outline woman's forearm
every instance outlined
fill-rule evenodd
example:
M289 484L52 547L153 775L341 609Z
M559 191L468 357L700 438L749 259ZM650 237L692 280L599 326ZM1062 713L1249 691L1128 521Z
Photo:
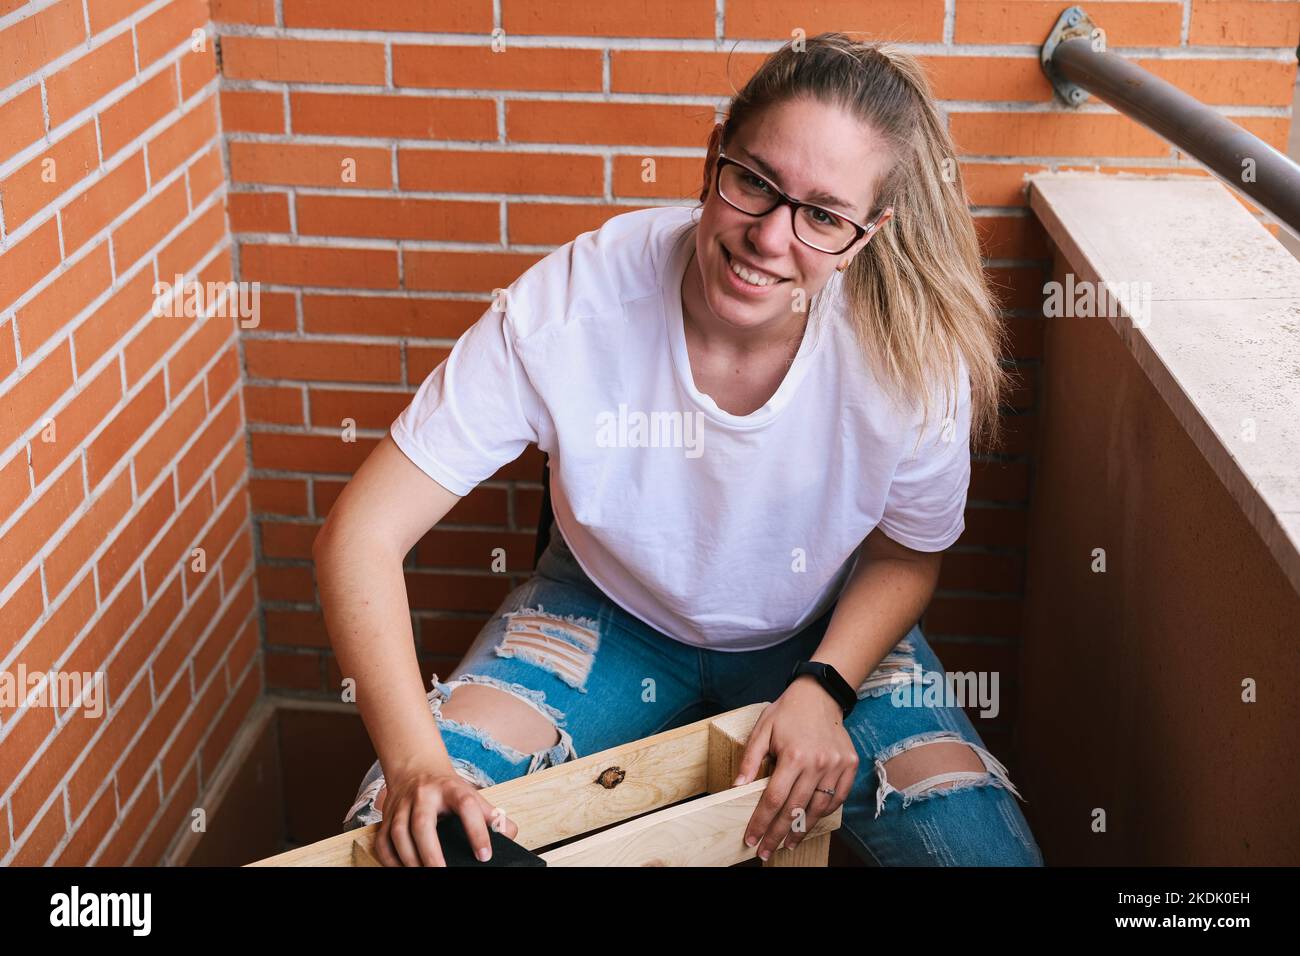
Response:
M387 778L418 769L452 772L452 764L429 707L415 649L402 566L403 556L386 546L342 530L321 536L312 549L326 627L343 676L355 680L356 702Z
M834 614L812 659L831 664L852 687L858 688L917 621L929 602L937 582L942 553L912 557L874 556L864 552L839 598Z

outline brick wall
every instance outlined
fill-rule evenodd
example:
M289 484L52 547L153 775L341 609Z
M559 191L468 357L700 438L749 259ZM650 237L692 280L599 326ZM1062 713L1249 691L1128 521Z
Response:
M1159 138L1095 102L1075 112L1055 104L1037 56L1064 3L919 0L809 4L751 0L669 0L654 4L504 0L404 7L311 0L219 2L213 8L222 41L222 112L231 173L231 219L242 277L264 282L274 313L244 339L259 583L265 608L267 685L295 692L333 694L340 681L316 601L308 549L341 486L461 332L485 310L490 295L551 249L617 213L655 202L693 202L706 138L730 81L739 87L771 48L794 30L848 29L904 41L921 56L951 117L991 275L1001 288L1023 386L1014 394L1004 458L974 464L966 533L950 553L926 625L947 668L1002 670L1005 706L988 739L1005 750L1012 721L1041 323L1038 307L1048 254L1043 235L1026 208L1022 177L1050 166L1161 171L1189 165ZM1092 2L1087 7L1117 49L1229 114L1274 145L1285 143L1300 13L1296 2ZM487 570L491 548L506 546L511 569L527 572L539 499L540 458L535 448L472 493L411 553L406 577L425 671L450 667L514 582ZM658 182L641 182L642 159L656 158ZM355 444L339 439L345 417L358 425ZM492 52L487 37L502 27L506 52Z
M207 4L193 0L62 0L24 4L0 0L0 507L0 670L106 672L107 708L98 719L75 709L0 707L0 862L12 864L158 863L261 688L239 360L233 320L153 316L153 283L183 274L229 279L232 265L217 109L217 80Z
M657 4L535 0L384 4L337 0L211 0L211 27L221 38L219 103L209 53L190 53L189 34L209 16L202 3L123 0L0 1L0 665L61 661L86 669L107 662L113 717L89 729L46 713L0 714L0 862L152 862L160 856L259 688L257 608L268 689L333 698L340 682L316 601L309 547L334 498L423 380L502 287L550 250L621 211L696 197L707 132L725 99L792 30L843 29L901 41L923 58L953 124L991 277L999 284L1022 384L1013 397L1004 455L974 464L966 533L949 554L926 628L947 668L1002 671L1003 713L980 729L998 756L1009 757L1042 321L1038 308L1049 253L1024 199L1024 174L1048 168L1200 172L1173 148L1096 102L1074 111L1057 105L1038 65L1038 49L1066 3L1031 0L832 0L818 4L765 0L663 0ZM1093 1L1085 5L1115 48L1209 103L1280 148L1286 140L1300 18L1298 0ZM530 570L542 459L534 448L470 494L408 556L407 579L423 671L450 668L509 589ZM218 277L262 282L260 325L150 319L148 282L187 270ZM504 545L513 575L491 574L486 556ZM196 546L209 552L205 576L181 566ZM45 157L62 170L53 185L38 176ZM656 158L657 183L641 182L643 158ZM39 439L49 417L58 423L57 443ZM505 53L491 50L493 29L504 30Z

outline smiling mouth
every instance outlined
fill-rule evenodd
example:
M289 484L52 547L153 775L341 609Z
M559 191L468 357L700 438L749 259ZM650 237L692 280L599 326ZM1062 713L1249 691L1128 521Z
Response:
M729 269L734 273L733 265L738 265L751 276L756 275L761 277L766 281L759 283L749 283L758 288L779 284L790 280L784 277L778 277L771 274L752 269L737 261L725 246L721 246ZM743 277L740 277L744 281L749 281Z

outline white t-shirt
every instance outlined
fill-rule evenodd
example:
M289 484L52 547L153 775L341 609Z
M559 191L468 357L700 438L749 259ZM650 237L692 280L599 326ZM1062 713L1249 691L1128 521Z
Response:
M841 308L841 274L835 273L811 309L802 345L779 388L763 407L746 416L730 415L694 386L684 337L680 287L694 244L693 207L663 206L620 214L555 250L523 273L459 340L392 425L391 436L414 463L451 492L463 496L534 443L550 456L552 504L560 530L585 573L617 604L677 641L724 651L758 650L785 640L824 613L838 597L865 537L877 526L892 539L918 551L942 551L960 536L969 478L970 383L963 363L957 412L945 425L946 404L939 390L923 435L920 408L897 407L869 370Z

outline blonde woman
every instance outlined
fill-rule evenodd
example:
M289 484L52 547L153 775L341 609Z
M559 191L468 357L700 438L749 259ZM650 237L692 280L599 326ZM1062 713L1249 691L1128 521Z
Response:
M548 255L517 279L429 376L336 502L314 548L327 627L343 674L356 680L357 702L379 758L362 783L344 828L381 821L376 846L385 865L444 865L434 828L439 815L457 814L480 855L493 825L513 837L518 828L479 794L481 788L756 701L767 701L744 756L738 783L753 781L766 754L775 765L744 837L760 858L795 844L823 816L843 807L840 835L868 865L1043 865L1005 769L988 751L965 712L918 692L943 669L917 624L935 588L943 551L961 535L972 452L997 440L1000 328L986 285L954 151L919 65L909 55L830 33L775 51L736 97L709 142L699 206L657 206L616 216ZM414 649L401 564L408 550L475 486L533 444L548 454L555 521L535 575L509 593L454 672L425 691Z

